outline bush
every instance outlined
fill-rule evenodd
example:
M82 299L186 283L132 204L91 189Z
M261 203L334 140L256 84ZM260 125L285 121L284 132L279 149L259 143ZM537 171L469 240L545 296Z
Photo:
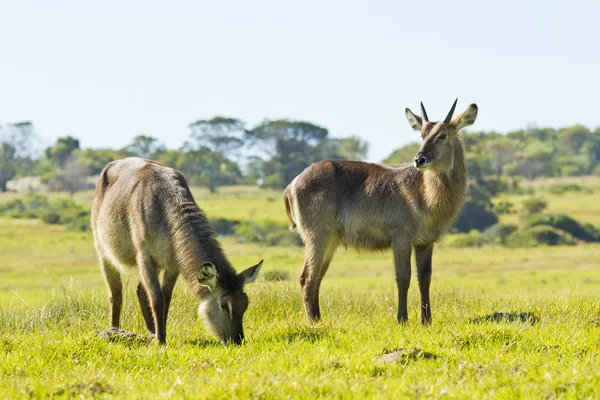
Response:
M255 243L270 246L299 246L302 244L299 235L289 230L286 224L279 224L269 220L259 223L245 221L236 226L235 231L236 240L241 243Z
M464 206L455 224L455 229L459 232L469 232L474 229L481 231L488 227L497 223L498 219L495 213L492 212L486 204L479 202L471 201L467 201Z
M600 230L592 225L590 224L582 224L567 215L557 214L534 214L525 218L523 227L528 228L542 225L551 227L565 232L578 239L588 242L600 242Z
M284 281L289 280L289 275L287 271L283 271L276 270L272 271L266 271L266 272L262 274L265 280L272 282L275 281Z
M518 230L517 225L511 224L496 224L486 229L483 233L483 236L488 243L500 244L504 245L508 236L509 236L514 232Z
M514 204L506 200L507 201L500 201L496 204L495 204L493 209L496 213L501 215L504 214L513 214L517 212L514 209Z
M456 248L466 248L481 247L487 243L485 238L482 233L474 229L469 232L457 234L450 236L445 244L449 247Z
M236 227L241 223L236 220L229 220L225 218L218 218L209 222L217 234L225 236L229 236L234 234Z
M539 226L535 226L514 232L506 238L506 245L509 247L536 247L540 245L574 245L578 243L577 239L568 233L549 226L541 225Z
M544 210L547 206L547 202L545 200L538 198L531 198L523 201L522 204L523 205L522 212L525 215L527 215L539 213Z
M14 218L33 218L40 219L46 223L66 225L68 230L75 231L86 231L90 230L90 213L70 198L60 199L50 202L46 196L38 193L32 193L21 199L17 199L6 203L0 206L0 214Z
M583 189L580 185L574 184L568 184L564 185L556 184L548 187L547 190L550 193L560 195L566 192L579 192L583 190Z

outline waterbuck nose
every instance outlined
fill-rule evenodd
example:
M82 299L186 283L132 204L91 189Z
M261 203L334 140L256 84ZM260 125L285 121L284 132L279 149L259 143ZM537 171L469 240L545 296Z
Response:
M425 156L421 155L417 157L415 157L414 161L415 167L419 168L419 167L423 166L427 163L427 159Z

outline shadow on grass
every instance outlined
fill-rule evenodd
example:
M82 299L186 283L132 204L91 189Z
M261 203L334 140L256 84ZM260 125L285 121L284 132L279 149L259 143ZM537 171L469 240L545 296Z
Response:
M214 347L222 347L223 345L219 342L217 340L203 337L199 337L201 338L190 339L184 340L183 344L198 347L203 348Z
M471 323L498 322L520 322L534 324L539 322L539 318L535 314L531 312L513 312L509 313L501 312L495 312L485 316L480 316L472 319Z

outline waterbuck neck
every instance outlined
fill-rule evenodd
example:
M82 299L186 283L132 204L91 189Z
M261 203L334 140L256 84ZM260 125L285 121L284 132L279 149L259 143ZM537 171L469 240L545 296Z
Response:
M198 268L204 263L209 262L213 264L217 271L217 278L221 286L226 289L237 290L238 281L236 272L229 262L216 238L216 234L210 225L206 217L194 202L181 202L177 214L178 225L175 231L174 238L176 244L178 261L183 274L195 293L200 294L205 291L205 287L199 284L197 280Z
M453 153L453 158L451 167L445 171L425 170L423 173L423 193L426 206L427 205L428 211L454 215L458 210L462 204L466 195L467 181L467 173L464 158L464 148L462 138L458 135L452 139Z

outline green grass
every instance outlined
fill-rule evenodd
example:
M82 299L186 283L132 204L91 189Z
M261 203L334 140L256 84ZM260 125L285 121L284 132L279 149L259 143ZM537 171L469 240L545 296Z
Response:
M149 342L105 342L96 333L109 327L106 289L96 262L90 234L65 232L64 227L45 225L37 221L0 219L0 398L259 398L594 398L600 393L600 325L592 322L600 313L598 287L600 280L600 245L523 249L450 249L439 246L435 252L432 291L433 326L423 328L418 322L418 290L415 278L409 294L409 324L400 327L395 321L396 294L390 253L362 254L341 249L335 257L322 288L323 321L314 325L305 322L297 279L303 260L302 248L275 248L241 245L229 240L222 242L233 264L240 270L264 258L264 271L287 271L294 279L282 282L259 281L247 287L251 303L245 318L246 342L242 347L224 347L206 333L196 315L197 303L180 281L177 286L168 323L168 346L161 347ZM134 274L126 282L123 328L145 336L144 326L134 290L136 282ZM517 322L472 322L474 318L496 312L534 312L540 319L536 324ZM405 355L390 364L378 361L381 354L399 349ZM423 352L432 353L435 358L422 357Z

